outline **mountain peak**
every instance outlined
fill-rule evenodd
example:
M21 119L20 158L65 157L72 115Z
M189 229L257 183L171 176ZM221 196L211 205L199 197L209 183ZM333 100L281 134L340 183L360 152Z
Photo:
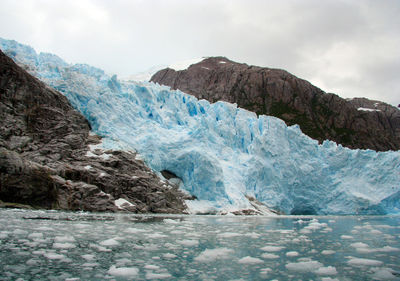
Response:
M379 110L371 110L375 107L370 107L377 102L364 99L355 99L351 101L346 100L334 94L326 93L308 82L295 76L284 70L249 65L232 61L224 57L208 57L184 70L178 71L168 68L159 71L153 75L150 81L169 86L173 89L177 89L195 96L200 99L205 99L211 102L224 101L235 103L240 107L254 112L260 115L264 114L277 117L285 121L287 125L298 124L303 132L321 143L326 139L331 140L350 148L371 149L381 151L400 149L400 111L390 105L379 102ZM370 110L361 110L364 108L370 108Z

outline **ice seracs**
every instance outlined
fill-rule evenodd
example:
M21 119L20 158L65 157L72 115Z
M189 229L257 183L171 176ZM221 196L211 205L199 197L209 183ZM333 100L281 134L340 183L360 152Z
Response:
M123 82L99 69L86 65L68 65L56 56L37 55L33 49L8 40L0 40L0 47L13 57L17 62L25 64L30 72L64 94L69 100L90 122L94 132L103 137L102 149L120 149L137 151L150 167L157 172L170 171L181 181L180 187L198 199L187 203L192 212L213 213L223 212L228 213L247 209L265 211L257 202L266 208L272 208L286 214L375 214L400 213L400 152L389 151L380 153L370 150L350 150L328 140L321 144L303 134L298 126L287 127L282 120L253 113L239 108L234 104L219 102L213 104L178 91L152 83Z

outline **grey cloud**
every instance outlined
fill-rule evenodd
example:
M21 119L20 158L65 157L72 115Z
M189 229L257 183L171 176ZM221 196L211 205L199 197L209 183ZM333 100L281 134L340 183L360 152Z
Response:
M371 0L310 0L306 1L298 0L279 1L245 0L232 1L224 0L207 1L185 0L140 0L132 1L116 0L112 1L104 0L57 1L43 0L3 0L0 15L0 36L30 44L38 50L56 53L70 62L84 62L100 67L109 72L125 75L145 70L153 66L202 56L223 55L240 62L285 69L302 78L309 80L324 90L344 96L365 96L395 104L400 102L398 74L400 57L400 16L400 2L396 0L375 1Z

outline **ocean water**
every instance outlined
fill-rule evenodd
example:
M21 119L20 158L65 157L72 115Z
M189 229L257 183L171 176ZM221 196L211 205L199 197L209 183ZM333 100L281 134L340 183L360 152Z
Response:
M241 216L206 216L144 215L47 211L34 211L10 209L1 209L0 214L0 280L188 280L400 280L400 216L285 216L281 217Z

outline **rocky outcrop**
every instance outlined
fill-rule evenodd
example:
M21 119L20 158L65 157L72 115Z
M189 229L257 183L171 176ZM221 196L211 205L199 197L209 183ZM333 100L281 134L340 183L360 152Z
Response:
M260 67L237 63L222 57L210 57L199 63L191 65L187 70L177 71L168 68L158 71L150 80L193 95L200 99L206 99L212 103L221 100L233 103L237 103L239 107L261 114L271 115L282 119L289 125L299 124L304 133L321 142L326 139L332 140L345 146L351 148L371 149L379 151L400 150L400 110L390 105L365 99L346 100L334 94L326 93L304 80L298 78L283 70Z
M40 208L49 208L69 210L104 211L126 211L140 213L150 212L159 213L182 213L186 211L185 195L167 181L162 180L140 160L134 152L112 151L104 151L97 147L101 140L100 136L90 135L90 125L82 115L72 108L67 99L62 95L30 75L0 51L0 206L22 206L27 205ZM115 204L117 199L122 199L123 204Z

